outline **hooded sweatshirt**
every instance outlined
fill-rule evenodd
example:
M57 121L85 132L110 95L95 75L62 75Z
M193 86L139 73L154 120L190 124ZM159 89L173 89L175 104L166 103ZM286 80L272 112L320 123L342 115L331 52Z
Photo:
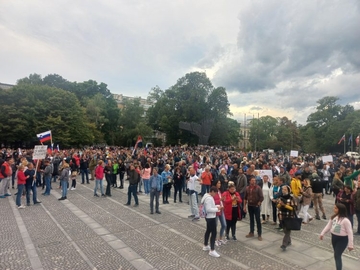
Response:
M206 214L206 218L214 218L216 217L216 213L219 211L217 207L215 206L215 202L212 196L207 193L203 196L203 197L201 201L202 204L204 204L204 206Z

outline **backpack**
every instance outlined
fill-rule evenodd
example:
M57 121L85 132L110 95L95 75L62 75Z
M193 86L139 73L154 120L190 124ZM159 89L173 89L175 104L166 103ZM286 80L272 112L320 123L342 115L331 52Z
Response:
M206 210L204 204L200 204L199 209L199 214L200 218L206 218Z

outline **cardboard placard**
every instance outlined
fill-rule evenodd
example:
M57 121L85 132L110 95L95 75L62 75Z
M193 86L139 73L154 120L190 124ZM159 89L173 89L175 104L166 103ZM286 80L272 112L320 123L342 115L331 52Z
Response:
M35 145L33 155L33 159L37 160L40 159L44 159L46 157L47 151L48 146L46 145Z
M291 150L290 153L290 157L298 157L298 151L294 150Z

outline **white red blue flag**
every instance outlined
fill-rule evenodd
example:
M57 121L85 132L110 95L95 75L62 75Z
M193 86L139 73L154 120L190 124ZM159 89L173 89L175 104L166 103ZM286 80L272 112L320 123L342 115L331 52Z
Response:
M344 134L339 141L338 144L342 144L340 143L345 140L345 134Z
M52 138L51 131L47 131L39 134L37 134L37 137L42 143L50 140L51 142Z

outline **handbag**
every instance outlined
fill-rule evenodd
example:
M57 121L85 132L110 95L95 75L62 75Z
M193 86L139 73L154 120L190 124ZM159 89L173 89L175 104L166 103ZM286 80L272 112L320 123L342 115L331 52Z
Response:
M286 218L283 220L283 224L286 229L289 230L301 230L302 221L303 219L298 217L296 214L296 212L294 212L294 217L292 218Z

